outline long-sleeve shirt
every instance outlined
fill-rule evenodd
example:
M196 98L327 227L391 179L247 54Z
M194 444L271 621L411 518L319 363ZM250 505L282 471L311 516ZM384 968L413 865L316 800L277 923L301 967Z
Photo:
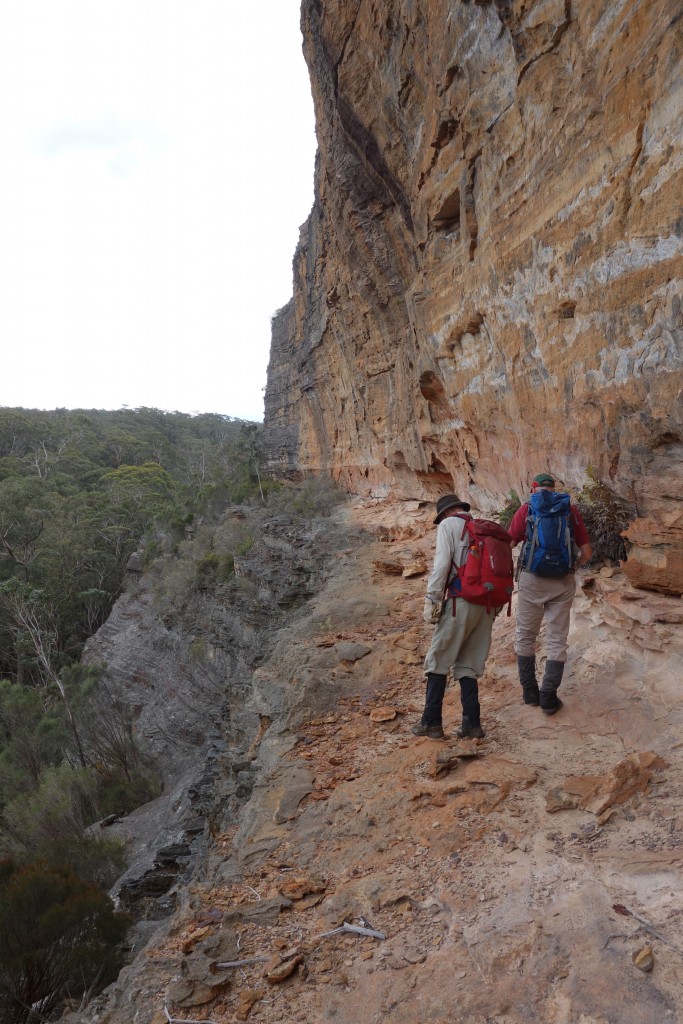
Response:
M465 529L465 520L458 515L445 518L437 527L436 544L433 568L427 584L427 598L434 603L438 603L443 599L446 586L454 574L456 568L465 563L468 546L468 541Z

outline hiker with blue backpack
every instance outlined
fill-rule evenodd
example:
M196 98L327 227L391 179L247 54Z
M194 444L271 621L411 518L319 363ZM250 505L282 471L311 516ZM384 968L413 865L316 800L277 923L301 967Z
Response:
M446 738L442 721L442 709L449 672L459 681L463 720L455 734L460 738L483 738L485 734L481 725L478 692L478 679L483 673L490 647L492 626L497 611L506 605L510 608L513 586L512 538L499 524L469 516L470 505L452 493L438 499L434 523L438 526L433 570L428 581L423 620L435 626L434 633L424 664L426 691L424 710L421 719L411 730L414 735L438 740Z
M567 641L570 623L570 614L576 588L575 569L589 561L593 555L590 540L581 515L571 503L569 494L555 491L556 483L551 473L542 473L533 478L531 498L516 511L508 530L515 544L523 542L518 564L518 598L516 612L515 649L524 704L538 706L547 715L555 714L563 705L556 692L561 684L567 656ZM540 687L537 680L535 659L537 639L544 616L546 623L546 659L544 675Z

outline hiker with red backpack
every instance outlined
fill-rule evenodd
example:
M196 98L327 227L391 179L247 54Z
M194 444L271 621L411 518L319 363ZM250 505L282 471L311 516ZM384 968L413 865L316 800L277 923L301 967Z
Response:
M531 497L516 512L508 529L515 544L523 541L518 567L519 590L516 611L515 649L524 704L538 706L547 715L555 714L563 705L556 692L561 684L567 656L567 644L571 608L576 588L575 569L592 559L592 549L586 527L578 510L571 504L569 494L555 491L555 478L549 473L541 473L533 479ZM540 688L537 681L535 661L536 643L544 616L546 621L547 660Z
M478 693L478 679L483 673L490 647L492 627L496 612L506 604L510 609L513 584L512 538L499 524L470 517L470 504L449 493L438 500L434 522L437 526L436 548L433 570L428 582L423 618L426 622L435 625L434 635L424 663L427 693L421 721L412 727L413 734L434 739L445 739L442 718L443 703L449 670L459 680L463 722L456 732L457 737L482 738L485 734L481 726Z

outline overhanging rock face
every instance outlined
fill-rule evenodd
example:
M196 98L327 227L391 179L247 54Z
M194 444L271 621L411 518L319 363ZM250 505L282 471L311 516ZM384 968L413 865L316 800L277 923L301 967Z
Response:
M582 487L588 470L637 507L626 571L637 584L676 593L683 591L683 80L683 22L679 0L420 0L302 0L302 24L315 104L319 145L315 203L294 258L294 299L275 317L266 401L266 431L271 469L289 474L324 470L358 493L432 498L445 489L466 492L480 509L499 507L510 488L525 494L532 475L549 467L570 487Z

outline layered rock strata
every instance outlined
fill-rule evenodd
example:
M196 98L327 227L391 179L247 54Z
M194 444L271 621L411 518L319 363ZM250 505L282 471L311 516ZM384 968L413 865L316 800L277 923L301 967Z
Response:
M466 491L481 509L498 507L510 488L523 495L538 468L551 468L570 487L582 487L588 469L636 508L627 571L634 583L674 593L683 591L683 390L683 206L683 80L680 57L683 20L679 0L390 0L302 0L302 27L314 98L319 146L313 209L294 257L294 297L275 319L266 400L266 427L271 468L284 473L327 471L358 493L431 499L445 488Z
M112 891L119 903L137 922L132 942L135 947L175 911L183 882L201 863L215 828L237 820L255 783L253 746L271 723L256 711L251 691L253 673L275 643L278 631L289 627L329 573L340 548L352 548L360 539L344 526L330 526L329 510L339 499L330 487L299 491L297 508L285 496L267 508L233 507L212 526L205 522L193 536L182 543L177 554L160 557L121 595L105 625L87 642L82 661L103 667L102 706L110 705L113 728L129 727L142 763L164 784L159 797L125 815L113 815L101 823L99 833L124 842L129 866ZM209 550L217 559L235 551L232 572L202 572ZM305 711L292 705L286 711L293 716L315 711L315 699L307 695Z

